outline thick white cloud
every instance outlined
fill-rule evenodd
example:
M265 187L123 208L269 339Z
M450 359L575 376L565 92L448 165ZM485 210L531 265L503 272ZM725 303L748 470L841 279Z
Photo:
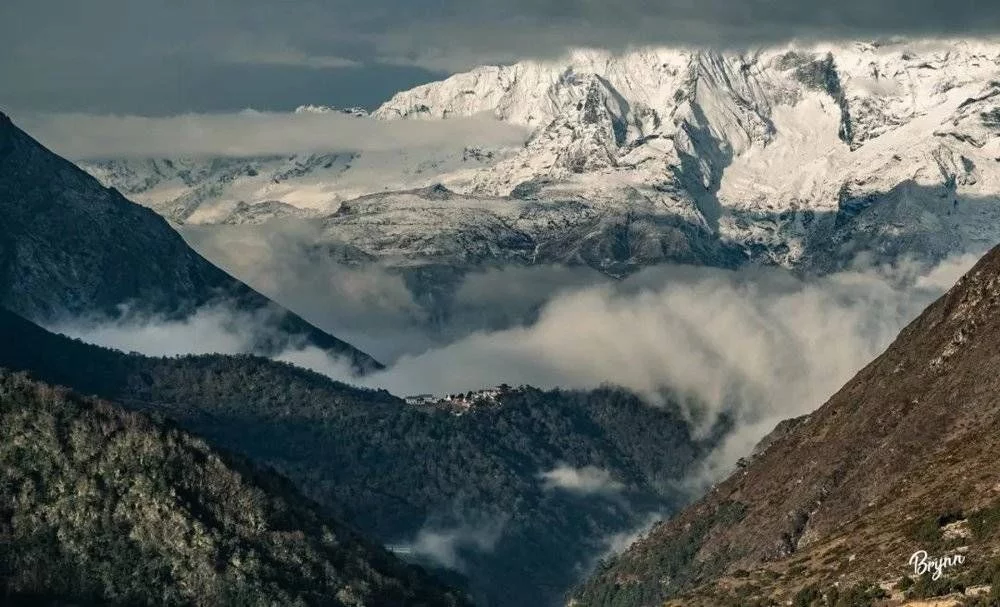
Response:
M566 465L561 465L539 474L543 487L547 490L559 490L582 495L609 494L616 494L624 490L624 485L620 482L613 479L609 471L592 466L586 466L579 468Z
M358 268L339 264L328 254L321 228L313 223L290 219L270 221L266 226L184 226L181 232L192 247L231 274L283 306L294 311L312 324L339 337L384 362L391 362L404 353L422 352L439 343L425 328L427 312L417 304L401 276L376 266ZM296 353L308 357L310 353Z
M485 116L434 122L422 121L382 121L333 113L274 113L245 111L234 114L192 114L167 117L122 116L79 114L42 114L16 117L26 130L42 143L63 156L79 158L178 157L231 156L239 157L304 152L415 150L445 147L515 145L522 144L528 134L523 129Z
M465 562L462 555L469 552L490 553L501 538L508 519L503 516L492 520L481 521L475 524L469 523L446 527L426 526L420 530L411 542L387 546L390 550L404 557L423 559L445 568L464 572Z
M241 353L251 350L257 333L267 323L261 315L235 312L223 305L212 305L200 309L186 319L170 320L160 317L126 312L118 321L110 322L103 317L65 319L47 326L49 330L90 343L125 351L157 356L172 356L188 354Z
M357 336L389 326L400 327L401 341L410 342L388 370L357 380L345 365L315 348L291 347L278 358L349 382L387 389L399 395L425 393L448 394L502 384L589 389L608 383L630 388L655 404L668 397L680 400L701 431L724 413L734 417L737 429L692 480L694 490L725 472L780 420L813 411L892 341L902 327L955 282L976 258L970 255L949 259L930 271L913 264L848 271L806 280L778 270L728 271L687 267L655 267L619 283L580 284L576 271L541 268L548 284L521 276L525 270L480 274L458 292L484 314L490 307L528 309L536 302L541 310L503 330L455 330L453 339L440 343L443 334L423 333L417 308L395 276L355 269L329 273L341 286L329 298L312 295L305 289L284 302L294 308L313 297L315 315L324 316L323 307L338 307L342 314L326 314L327 326L338 335L336 324L350 325ZM254 321L210 309L181 324L144 320L107 327L84 322L61 329L91 342L154 354L174 354L187 351L241 351ZM550 487L596 489L605 481L594 471L556 469L539 479ZM508 298L505 289L516 274L524 284L538 284L536 298L515 289ZM258 285L285 265L289 273L299 265L282 262L260 275ZM391 341L391 331L379 335Z
M387 371L365 378L365 384L403 394L429 393L446 394L502 384L591 389L605 383L624 386L660 403L667 392L692 408L690 418L708 426L723 412L735 416L738 429L698 478L710 479L730 466L779 421L816 409L857 371L884 350L905 324L948 288L974 263L975 256L961 256L949 260L928 272L905 263L898 267L849 271L813 279L800 279L778 270L727 271L690 268L663 268L646 271L620 285L600 285L561 292L543 307L535 324L498 331L479 331L444 346L400 358ZM320 351L301 350L284 354L284 359L347 380L340 363L328 364Z
M801 280L779 271L732 272L708 269L650 270L621 285L603 285L566 291L545 305L534 325L493 332L478 332L449 345L420 355L403 357L386 373L371 379L397 391L449 393L507 382L546 386L592 387L609 381L648 395L657 395L664 386L696 396L714 409L725 409L728 400L739 395L790 411L803 411L888 344L898 330L958 276L957 269L969 266L971 257L958 260L919 280L902 280L898 272L850 271L812 280Z

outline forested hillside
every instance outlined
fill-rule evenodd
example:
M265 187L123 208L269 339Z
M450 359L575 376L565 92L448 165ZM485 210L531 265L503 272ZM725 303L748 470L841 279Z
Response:
M458 595L322 513L281 477L256 471L243 460L211 449L205 442L175 427L103 401L78 397L66 390L31 381L24 376L0 370L0 604L272 606L276 605L401 606L445 607L466 604Z
M583 392L509 389L494 402L460 415L442 407L409 405L387 393L353 388L308 371L256 357L203 356L155 359L99 348L52 334L10 313L0 313L0 366L28 370L41 379L123 402L129 407L164 414L223 447L236 450L283 473L311 497L383 542L405 547L414 558L456 569L466 576L478 602L491 605L559 604L564 594L608 547L614 535L632 530L654 514L673 510L686 499L675 483L686 478L720 433L697 439L677 406L651 407L632 394L612 388ZM544 474L556 470L597 470L606 476L607 492L601 487L558 487L546 482ZM421 535L444 544L439 551L420 543Z

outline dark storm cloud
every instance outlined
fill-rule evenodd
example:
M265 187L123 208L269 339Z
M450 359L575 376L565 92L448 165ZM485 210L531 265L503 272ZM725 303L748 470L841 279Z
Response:
M169 113L183 111L222 111L252 106L262 109L288 109L300 103L375 104L393 91L475 64L557 54L568 46L620 47L655 43L738 47L801 38L867 38L897 35L992 35L998 31L1000 4L994 0L853 0L816 2L796 0L376 0L169 0L4 0L0 5L0 79L4 105L25 109L124 111L135 113Z
M368 23L368 17L345 2L193 0L2 0L0 8L0 105L15 111L77 111L151 115L190 112L221 112L244 109L287 110L306 103L372 107L402 88L442 77L440 73L415 66L380 63L370 36L359 33L358 24Z
M315 68L297 65L199 63L180 58L158 60L156 67L129 64L103 67L92 71L88 65L79 66L86 78L65 77L59 67L49 70L50 78L36 76L24 79L0 67L0 80L8 83L0 94L0 107L8 107L13 114L22 114L29 111L131 114L154 116L196 112L232 112L250 108L279 111L292 109L302 104L374 107L397 91L440 78L443 74L412 66L374 65L352 68Z
M403 28L386 30L378 35L378 47L383 56L434 69L455 70L474 64L512 60L526 55L551 56L577 45L617 49L633 46L658 44L737 49L795 40L874 39L902 36L923 37L992 36L1000 32L1000 4L994 0L958 0L954 2L931 0L511 0L501 3L474 0L460 4L447 18L418 20Z

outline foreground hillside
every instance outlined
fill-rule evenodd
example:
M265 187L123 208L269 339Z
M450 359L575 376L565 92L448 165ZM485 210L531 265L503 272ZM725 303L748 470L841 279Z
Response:
M5 604L224 605L308 605L445 607L465 604L463 599L323 514L281 478L253 470L244 461L212 450L205 442L173 427L103 401L83 398L0 370L0 602Z
M0 366L27 370L40 379L117 400L129 407L165 414L220 446L240 452L283 473L311 497L367 533L414 559L464 575L478 603L503 606L556 605L615 540L659 514L673 511L687 498L677 486L712 447L722 430L696 438L685 415L676 406L651 407L632 394L613 389L573 392L510 389L485 397L465 412L446 405L411 406L387 393L356 389L304 370L260 358L216 356L149 358L95 347L48 332L8 312L0 312Z
M113 189L109 189L72 164L46 149L0 114L0 305L42 323L70 317L120 315L125 307L134 313L155 315L174 319L187 317L204 304L221 304L256 318L259 323L251 348L264 353L276 352L303 340L349 361L359 373L380 366L367 355L312 326L230 276L198 255L163 219L151 211L129 201Z
M1000 252L999 247L983 258L959 283L904 330L888 350L855 377L814 414L784 423L747 466L713 489L709 495L606 565L576 593L578 605L748 605L754 604L841 605L836 597L852 592L856 604L897 603L905 598L953 594L952 604L1000 605L1000 462L997 458L1000 408ZM933 559L961 554L965 562L945 570L937 580L915 575L909 557L922 549Z

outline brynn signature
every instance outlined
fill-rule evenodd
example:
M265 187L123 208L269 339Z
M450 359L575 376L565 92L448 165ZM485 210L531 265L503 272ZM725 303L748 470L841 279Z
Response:
M914 574L918 576L931 572L931 580L937 580L942 576L945 569L954 567L965 563L965 557L959 554L937 558L930 558L928 552L924 550L916 551L910 558L908 563L914 567Z

